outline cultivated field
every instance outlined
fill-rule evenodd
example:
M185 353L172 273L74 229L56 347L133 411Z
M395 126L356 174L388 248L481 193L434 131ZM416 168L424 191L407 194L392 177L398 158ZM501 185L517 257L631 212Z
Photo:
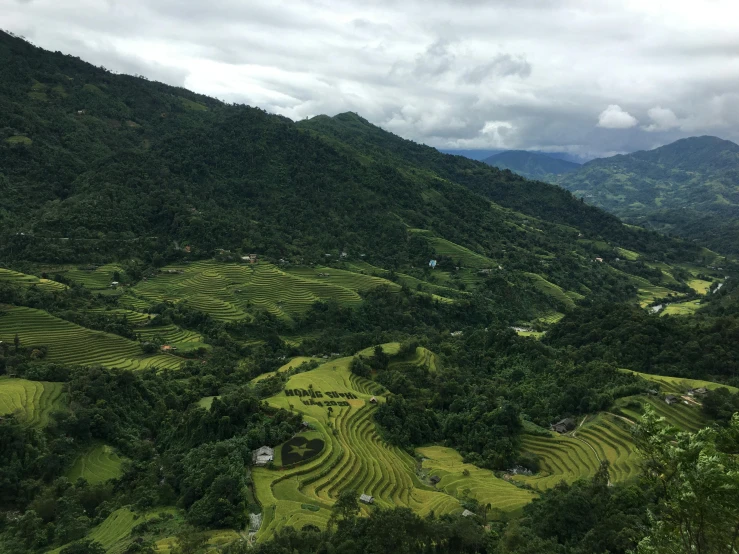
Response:
M300 269L285 271L272 264L261 262L255 265L209 261L203 261L179 266L166 266L159 275L137 284L133 290L134 295L150 303L165 301L183 302L222 321L233 321L247 318L250 311L255 308L266 310L280 318L288 320L307 311L315 301L333 299L348 305L356 305L362 300L357 292L380 286L398 287L381 278L338 270L304 270Z
M608 414L600 414L579 427L572 433L561 435L553 433L549 436L524 435L522 450L536 454L540 458L541 471L533 476L517 475L512 479L528 484L537 490L544 490L552 487L561 481L571 483L579 479L593 477L604 459L610 461L610 474L612 482L624 481L638 474L638 458L629 433L629 424L616 416Z
M55 411L65 410L66 402L61 383L33 381L23 379L0 377L0 416L11 414L15 414L19 420L29 425L37 427L43 427L49 422L50 414Z
M460 454L453 449L440 446L430 446L416 449L417 453L423 456L422 468L430 476L436 476L442 478L435 487L457 498L469 497L476 500L483 506L489 504L496 509L508 513L518 511L526 504L536 497L536 493L516 486L502 479L496 477L492 471L479 468L471 464L464 463Z
M97 365L127 369L140 369L150 367L175 369L180 366L182 359L168 354L144 354L137 343L117 335L88 329L55 317L44 311L25 307L7 306L0 306L0 340L12 343L17 333L23 347L36 346L47 346L48 350L45 360L72 365Z
M449 483L449 492L438 490L422 481L418 475L420 469L416 461L404 451L384 443L377 433L371 416L376 407L368 401L374 395L379 402L384 402L379 385L353 375L348 368L351 358L340 358L323 364L313 371L292 375L282 392L267 400L271 405L298 411L325 443L320 455L302 464L281 470L254 468L252 472L256 497L263 509L263 523L257 537L267 539L278 529L289 524L299 529L308 523L324 528L330 515L330 508L341 491L347 489L374 496L376 505L387 507L406 506L423 515L433 511L438 514L462 511L456 488ZM507 495L496 496L496 491L507 484L492 477L488 496L495 508L510 510L520 506ZM321 393L321 399L294 395L295 390ZM387 345L389 352L397 352L397 344ZM416 356L425 360L426 353L422 351ZM326 401L346 404L328 406ZM362 354L371 355L373 349L366 349ZM335 393L351 396L333 398ZM483 479L482 474L475 474L478 480Z
M176 527L183 524L183 519L179 511L170 507L161 507L142 513L136 513L127 508L121 508L113 512L101 523L91 530L85 539L93 540L101 544L107 554L122 554L128 551L136 537L132 535L132 531L135 526L159 517L161 513L173 516L170 527ZM60 547L48 552L48 554L57 554L65 547ZM171 552L168 548L154 551L165 553Z
M5 282L15 285L26 286L36 286L40 289L51 292L66 289L67 286L52 280L39 278L35 276L0 268L0 283Z
M113 448L107 445L100 444L92 447L78 456L67 474L68 479L73 482L80 478L87 480L91 484L98 484L120 476L123 459L116 454Z

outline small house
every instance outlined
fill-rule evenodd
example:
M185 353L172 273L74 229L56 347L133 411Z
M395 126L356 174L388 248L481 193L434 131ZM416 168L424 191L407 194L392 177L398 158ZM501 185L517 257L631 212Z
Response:
M574 429L576 425L574 420L570 418L565 418L551 425L550 424L550 429L561 434L568 432Z
M708 390L704 387L698 387L700 388L696 388L688 390L687 393L689 396L693 396L697 395L701 396L707 394Z
M372 396L370 400L370 403L375 404L377 403L377 400L375 396Z
M164 352L169 352L173 350L173 347L170 345L166 345L166 344L161 346L161 350Z
M374 502L374 497L371 496L367 494L361 494L359 499L361 503L369 504L373 504Z
M433 269L435 268L437 264L437 260L433 259L429 261L429 266L432 270Z
M435 486L437 484L441 481L441 477L440 477L437 475L432 475L429 479L430 483Z
M471 511L467 509L466 509L462 512L462 516L464 517L468 517L476 515Z
M602 263L603 263L604 259L600 257L596 257L595 260L596 261Z
M273 461L274 459L274 449L267 446L263 446L253 451L252 457L253 461L253 465L258 466L264 466Z
M669 405L671 405L679 402L679 398L677 396L673 395L666 395L664 401Z
M119 282L117 281L112 281L110 284L110 286L114 288L118 286L119 284Z
M258 258L257 254L253 253L251 254L249 254L249 263L251 263L253 264L257 262Z

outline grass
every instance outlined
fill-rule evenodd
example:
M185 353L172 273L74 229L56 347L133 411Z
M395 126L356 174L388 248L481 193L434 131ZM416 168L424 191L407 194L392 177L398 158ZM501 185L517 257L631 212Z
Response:
M168 354L144 354L138 343L116 335L88 329L55 317L41 310L23 307L7 306L0 306L0 340L12 343L17 333L23 347L42 345L48 348L45 361L61 363L74 366L100 365L106 367L117 367L123 369L139 369L151 367L175 369L181 365L182 359Z
M66 289L67 286L52 280L39 278L35 276L0 268L0 282L6 282L15 285L24 286L26 287L35 286L42 290L50 292L58 291Z
M422 469L430 476L437 476L441 478L435 488L459 499L472 498L476 500L482 505L488 504L501 511L510 513L519 512L523 506L536 497L536 493L516 486L498 477L490 470L482 469L462 461L462 456L453 449L440 446L429 446L415 449L417 453L423 456Z
M73 482L80 478L87 480L91 484L96 484L117 478L122 474L122 465L123 459L117 455L112 447L103 444L99 444L92 447L78 456L67 474L68 479Z
M64 410L66 405L66 396L63 392L62 383L35 381L31 381L23 379L0 377L0 415L15 414L20 421L35 427L42 427L48 424L52 412Z
M293 375L285 385L286 390L301 389L319 391L351 392L357 398L348 400L349 407L334 407L330 415L326 406L306 405L297 396L287 396L284 391L266 400L270 405L296 411L313 426L313 432L324 439L325 447L319 456L293 468L278 470L255 468L252 473L256 497L263 509L263 524L257 535L259 540L267 540L279 529L287 525L299 528L307 524L325 527L333 504L342 490L351 489L374 496L376 504L384 507L407 506L423 516L433 511L438 514L462 511L458 499L452 495L424 484L416 475L416 461L404 451L382 441L372 420L372 414L376 407L368 401L374 395L380 403L385 401L376 384L351 374L348 368L351 357L329 361L311 371ZM399 343L389 343L382 348L389 353L398 353ZM415 355L420 359L426 359L422 350ZM371 356L373 348L368 348L362 354ZM309 511L303 505L314 506Z
M264 310L283 320L290 321L295 316L305 313L314 302L332 299L346 305L356 305L362 302L358 292L378 286L387 285L387 281L380 278L333 269L325 271L329 277L317 276L324 271L294 269L287 272L271 264L261 262L255 265L209 261L202 261L180 266L168 266L157 276L137 284L133 290L135 296L149 303L165 301L183 302L222 321L235 321L247 318L257 309Z

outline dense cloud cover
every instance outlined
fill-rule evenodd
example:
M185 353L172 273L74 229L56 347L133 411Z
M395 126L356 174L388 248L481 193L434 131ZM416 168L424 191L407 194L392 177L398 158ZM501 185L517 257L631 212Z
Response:
M234 102L242 102L296 119L351 110L404 137L443 148L514 148L562 151L588 156L650 148L690 135L711 134L739 142L739 5L735 0L673 1L641 0L415 0L395 1L319 0L124 0L0 0L1 26L45 48L63 51L118 72L139 74Z

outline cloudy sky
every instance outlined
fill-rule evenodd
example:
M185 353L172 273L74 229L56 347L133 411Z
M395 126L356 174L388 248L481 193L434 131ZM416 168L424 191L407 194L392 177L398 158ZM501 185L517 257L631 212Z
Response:
M401 136L442 148L514 148L564 151L588 157L655 147L685 136L711 134L739 142L739 2L733 0L290 0L0 0L0 27L24 36L39 46L68 53L118 72L137 74L234 102L251 104L294 119L352 111Z

